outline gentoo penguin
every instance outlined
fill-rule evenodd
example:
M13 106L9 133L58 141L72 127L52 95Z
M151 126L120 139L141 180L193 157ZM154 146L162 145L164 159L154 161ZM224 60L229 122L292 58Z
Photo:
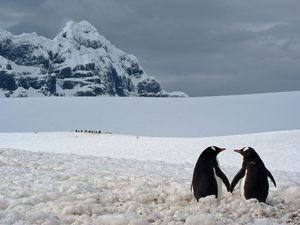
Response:
M242 167L236 175L232 181L230 188L230 192L233 192L234 188L240 179L243 178L240 188L242 197L245 197L245 199L255 198L261 202L266 202L267 197L269 188L268 178L269 176L276 188L276 183L271 173L265 166L263 162L259 156L253 148L249 147L245 147L241 149L233 150L243 156L243 162Z
M193 188L195 198L198 202L200 197L204 197L215 194L216 198L220 198L222 193L222 180L226 186L229 192L230 184L226 176L222 171L219 166L217 158L217 155L226 148L221 148L214 146L210 146L201 153L195 166L193 176L191 188Z

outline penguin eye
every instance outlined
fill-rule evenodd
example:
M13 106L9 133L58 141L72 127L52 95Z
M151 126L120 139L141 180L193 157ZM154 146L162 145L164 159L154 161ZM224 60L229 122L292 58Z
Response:
M216 151L216 148L213 146L211 147L213 151Z

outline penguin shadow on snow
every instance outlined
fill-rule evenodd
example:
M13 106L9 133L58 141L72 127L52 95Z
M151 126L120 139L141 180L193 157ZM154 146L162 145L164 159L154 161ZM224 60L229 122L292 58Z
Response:
M276 183L272 175L254 149L250 147L245 147L234 151L242 155L243 157L243 162L242 167L238 173L235 176L230 184L227 177L220 168L217 157L219 153L225 150L225 148L221 148L214 146L210 146L201 153L197 161L194 169L191 187L191 191L193 190L194 197L198 202L200 198L202 198L213 195L219 200L222 194L222 182L226 185L227 191L232 193L237 183L242 179L240 187L242 199L243 198L247 200L252 198L256 199L260 202L266 203L266 199L268 195L269 188L268 177L271 179L276 188Z

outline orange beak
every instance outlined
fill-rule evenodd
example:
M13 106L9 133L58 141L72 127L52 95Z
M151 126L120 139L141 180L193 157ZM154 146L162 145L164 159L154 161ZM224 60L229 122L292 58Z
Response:
M241 154L242 153L242 149L235 149L234 151Z
M219 148L221 153L223 151L227 149L225 148Z

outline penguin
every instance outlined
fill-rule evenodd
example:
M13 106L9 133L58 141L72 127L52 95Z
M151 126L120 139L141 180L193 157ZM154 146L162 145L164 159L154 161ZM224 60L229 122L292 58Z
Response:
M192 179L191 190L193 188L194 196L198 202L201 197L205 197L210 195L214 195L218 198L220 198L222 193L222 180L229 192L230 184L226 176L222 171L219 166L218 160L217 159L217 155L221 152L225 150L225 148L221 148L214 146L210 146L203 151L200 155L195 166Z
M230 192L233 192L234 188L240 179L243 178L240 188L241 192L241 196L246 199L255 198L260 202L265 202L268 195L269 188L268 177L270 178L276 188L276 183L271 173L265 166L263 162L257 153L253 148L249 147L243 147L245 148L234 150L234 151L242 155L243 159L242 167L238 173L236 174L231 183L230 188Z

